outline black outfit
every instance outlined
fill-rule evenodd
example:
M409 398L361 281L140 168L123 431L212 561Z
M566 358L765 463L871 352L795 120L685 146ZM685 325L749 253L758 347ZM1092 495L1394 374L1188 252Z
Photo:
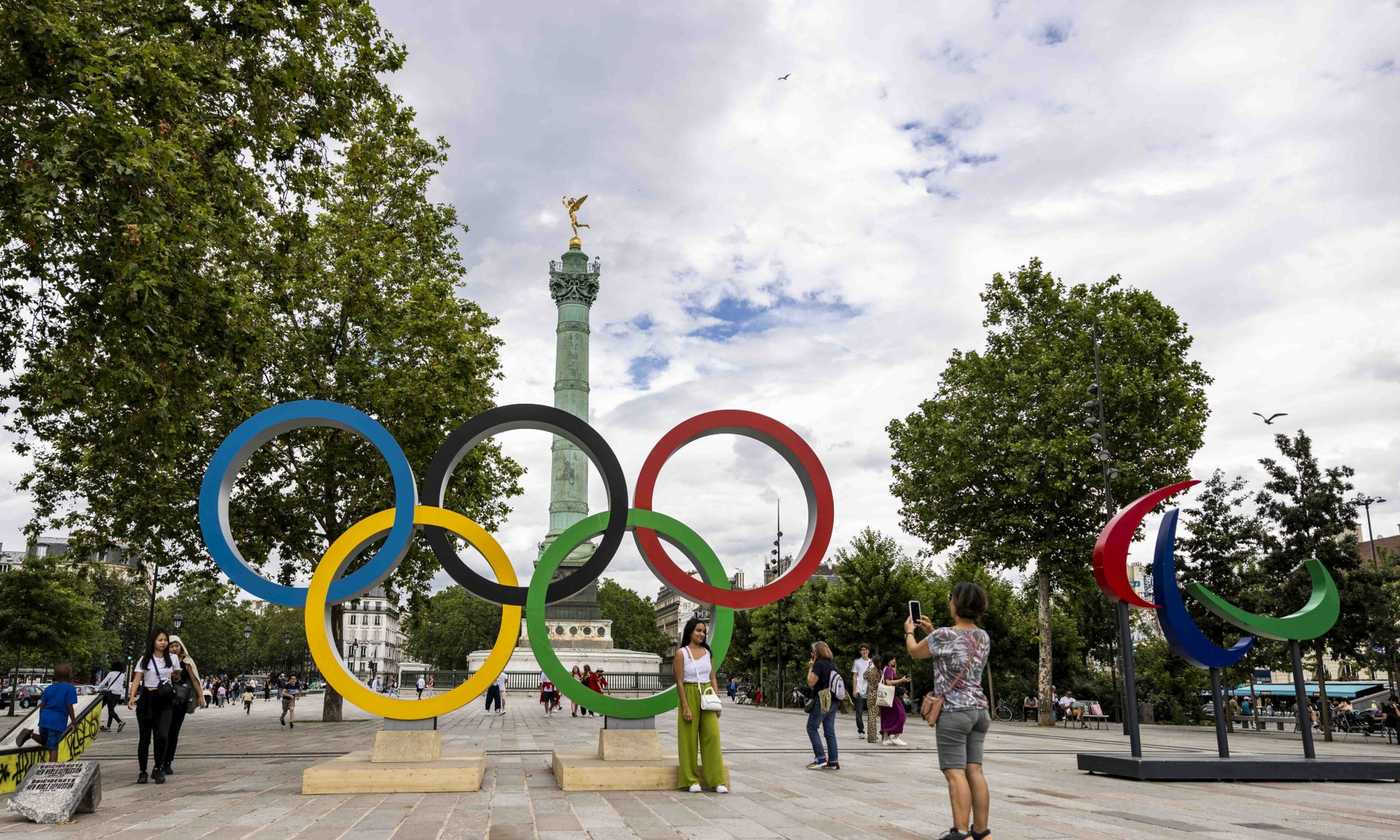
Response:
M167 738L163 764L157 765L162 767L169 774L177 748L181 729L187 713L187 704L176 699L172 702L170 726ZM176 681L176 685L188 681L182 671L180 680ZM202 690L199 686L192 686L191 698L195 696L193 692Z
M154 742L154 767L160 773L166 762L167 743L173 714L171 697L161 697L158 689L150 689L141 684L136 705L136 714L139 728L138 759L140 770L143 775L147 772L148 754L153 739ZM157 658L146 667L154 667L165 679L169 673L161 658Z
M818 691L830 687L832 674L836 672L836 668L832 660L820 659L813 664L811 669L817 679L815 685L807 688L806 693L809 698L815 698Z
M110 729L111 725L115 721L120 728L124 723L117 713L116 708L121 703L121 696L115 692L109 691L104 693L103 701L107 711L107 715L106 728Z

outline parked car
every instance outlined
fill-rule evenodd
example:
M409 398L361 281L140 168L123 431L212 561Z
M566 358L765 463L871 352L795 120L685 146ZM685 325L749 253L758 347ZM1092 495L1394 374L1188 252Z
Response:
M21 708L28 708L36 706L43 691L47 684L41 685L26 684L18 686L15 703ZM8 686L3 694L3 704L7 706L10 702L10 691Z
M97 694L96 686L85 684L75 685L76 693L81 696L84 695L93 695Z

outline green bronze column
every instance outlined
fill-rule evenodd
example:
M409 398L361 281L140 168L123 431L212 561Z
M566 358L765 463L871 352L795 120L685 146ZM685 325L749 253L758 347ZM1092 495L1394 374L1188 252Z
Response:
M574 236L560 261L551 261L549 289L557 309L554 405L587 421L589 401L589 312L599 290L599 261L590 264L578 238ZM589 460L574 444L555 436L552 445L549 529L541 547L541 552L565 529L586 517ZM595 581L573 596L549 607L546 614L551 620L596 620L602 618L597 603L597 586ZM568 573L590 557L594 546L587 542L571 553L561 566L558 576ZM564 631L584 643L582 628L588 627L587 642L598 642L598 625L584 625Z

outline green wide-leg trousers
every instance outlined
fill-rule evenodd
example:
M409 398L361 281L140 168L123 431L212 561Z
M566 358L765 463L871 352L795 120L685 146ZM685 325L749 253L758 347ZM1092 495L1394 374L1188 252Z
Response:
M679 755L678 787L685 790L697 782L709 790L727 782L722 754L718 712L700 712L700 685L686 683L683 687L688 705L692 712L692 720L687 722L678 707L677 712L677 735ZM697 752L700 760L697 768Z

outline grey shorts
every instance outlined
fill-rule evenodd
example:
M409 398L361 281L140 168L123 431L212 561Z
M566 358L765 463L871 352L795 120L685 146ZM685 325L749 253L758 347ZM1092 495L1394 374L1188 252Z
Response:
M982 764L985 737L990 725L990 718L986 709L967 708L963 709L945 709L940 713L936 729L936 738L940 770L965 769L968 763Z

